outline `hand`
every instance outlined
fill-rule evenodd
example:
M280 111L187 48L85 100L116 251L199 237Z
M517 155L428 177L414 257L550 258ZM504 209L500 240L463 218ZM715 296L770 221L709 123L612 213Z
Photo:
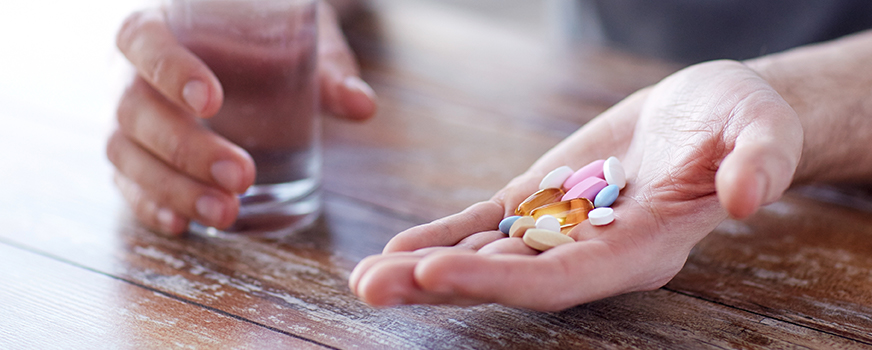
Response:
M729 215L740 219L749 216L762 205L777 200L790 184L800 158L804 132L795 112L768 83L747 67L734 61L716 61L689 67L669 77L653 87L634 94L583 127L546 154L490 200L473 205L461 213L404 231L388 242L383 254L369 257L360 262L349 279L352 292L373 305L424 303L474 304L492 302L538 310L553 311L623 293L655 289L665 285L682 267L692 247ZM614 155L624 162L629 181L614 207L616 222L597 228L584 221L569 233L577 241L540 253L527 247L520 238L507 238L496 230L500 220L511 213L524 198L535 191L541 178L549 171L565 164L577 169L591 161Z
M220 108L223 101L222 87L217 78L201 60L178 43L168 28L163 11L155 9L132 14L126 21L117 36L118 47L139 72L122 97L117 110L118 127L109 140L106 153L116 168L115 180L122 194L139 220L151 228L170 234L179 234L185 231L191 219L208 226L225 228L235 220L239 207L237 196L254 183L255 167L250 156L242 149L200 125L196 119L212 117ZM356 120L368 119L375 113L375 97L370 87L360 79L356 61L341 32L335 14L327 4L319 3L319 32L318 71L323 109L338 116Z

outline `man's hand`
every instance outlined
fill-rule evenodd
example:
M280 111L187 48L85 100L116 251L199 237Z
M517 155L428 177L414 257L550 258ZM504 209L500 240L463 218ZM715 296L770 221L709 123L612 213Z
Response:
M132 14L125 22L117 35L117 45L138 72L117 106L118 127L109 140L106 153L116 168L116 184L140 221L152 228L168 234L178 234L185 231L190 220L221 228L227 227L235 220L239 207L237 196L253 184L255 177L255 163L244 150L200 125L197 118L210 118L220 109L223 101L223 89L217 78L201 60L177 42L167 25L163 11L155 9ZM345 41L332 8L320 2L319 15L319 79L323 109L338 116L356 120L365 120L375 113L375 96L370 87L360 79L356 60Z
M679 272L693 246L729 215L740 219L752 214L762 205L777 200L791 182L800 159L804 132L796 113L767 82L740 62L716 61L689 67L667 78L650 89L640 91L593 120L542 157L528 171L512 181L489 201L478 203L460 213L400 233L389 242L383 254L364 259L354 270L349 281L353 292L373 305L424 303L473 304L493 302L513 306L552 311L619 294L659 288ZM496 229L500 220L511 213L522 200L535 191L541 178L549 171L565 164L577 169L591 161L614 155L623 160L629 181L615 205L616 222L597 228L584 221L569 233L577 242L559 246L540 254L525 245L520 238L507 238Z

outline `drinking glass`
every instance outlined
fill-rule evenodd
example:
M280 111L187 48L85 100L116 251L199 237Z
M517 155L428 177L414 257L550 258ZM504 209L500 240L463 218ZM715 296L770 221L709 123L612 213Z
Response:
M241 206L238 218L232 227L224 232L255 234L263 236L282 236L308 227L317 219L321 206L319 187L321 166L320 127L316 71L317 37L317 0L171 0L167 7L168 25L180 43L197 55L217 76L223 88L224 102L216 116L203 120L204 125L246 150L254 158L257 174L254 186L240 196ZM214 234L221 231L196 225L191 230Z

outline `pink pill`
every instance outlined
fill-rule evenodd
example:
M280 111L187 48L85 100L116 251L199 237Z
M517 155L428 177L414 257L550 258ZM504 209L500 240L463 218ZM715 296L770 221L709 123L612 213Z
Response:
M589 199L593 198L604 188L608 185L606 181L598 177L588 177L574 186L562 197L562 201L578 198L585 198Z
M576 185L581 182L581 181L591 177L597 177L605 180L603 171L604 169L603 165L605 162L605 160L596 160L578 170L569 177L563 184L563 188L566 190L572 189Z

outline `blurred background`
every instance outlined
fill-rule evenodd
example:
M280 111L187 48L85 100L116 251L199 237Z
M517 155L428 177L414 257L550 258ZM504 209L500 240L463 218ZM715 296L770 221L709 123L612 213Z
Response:
M76 1L33 0L29 1L7 1L0 4L0 101L5 112L16 111L27 114L59 113L82 122L106 123L112 119L115 102L130 74L129 66L114 46L115 33L126 15L140 8L161 5L161 0L94 0ZM566 9L576 6L572 0L401 0L406 3L432 7L435 12L446 11L460 13L474 21L522 33L531 40L558 44L570 38L567 28L578 28L577 16L568 16ZM372 0L375 8L381 0Z

